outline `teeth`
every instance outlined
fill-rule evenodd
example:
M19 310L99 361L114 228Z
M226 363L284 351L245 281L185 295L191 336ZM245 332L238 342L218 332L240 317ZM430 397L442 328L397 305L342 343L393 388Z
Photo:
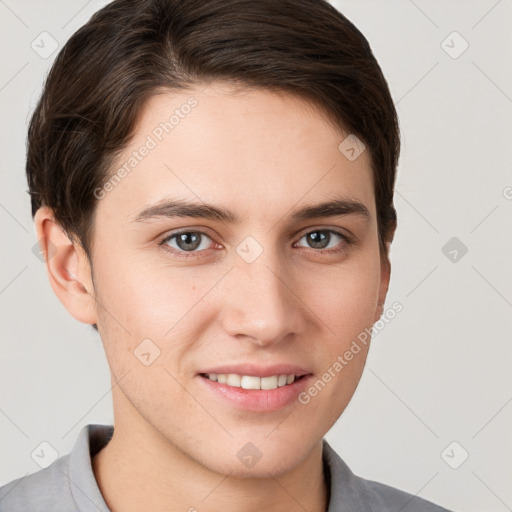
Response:
M278 386L278 380L279 376L271 376L267 377L261 378L260 386L262 390L267 390L276 389ZM256 379L254 382L255 382L256 385Z
M294 382L296 378L294 374L285 374L259 378L261 377L233 374L221 374L211 373L206 376L211 380L226 384L233 387L240 387L244 389L263 390L270 390L290 384Z
M240 385L243 389L247 389L258 390L262 388L261 384L261 380L259 377L253 376L242 376L240 381Z
M241 385L241 376L236 374L228 374L227 377L226 384L230 386L236 387L240 387Z

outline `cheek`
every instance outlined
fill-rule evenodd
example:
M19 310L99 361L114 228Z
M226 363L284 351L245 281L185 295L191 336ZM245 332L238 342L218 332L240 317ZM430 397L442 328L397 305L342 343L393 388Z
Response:
M149 339L154 343L161 353L154 366L180 360L180 352L185 350L207 320L205 313L208 308L205 296L218 280L218 275L213 272L199 274L197 268L171 268L165 265L151 263L126 256L120 263L98 269L98 301L101 305L100 319L101 329L105 334L102 338L109 341L105 345L106 354L120 372L128 369L133 362L134 352L144 339Z
M171 269L157 261L150 261L146 258L126 254L116 261L106 258L103 265L98 271L98 281L100 285L101 293L105 306L115 319L130 332L158 334L159 338L192 307L196 295L194 283L183 269Z
M350 343L361 332L372 325L379 294L380 282L380 266L377 259L363 255L359 258L354 258L335 267L325 267L307 278L302 279L302 296L305 302L322 321L328 338L333 339L338 348Z
M323 327L321 360L319 364L321 369L317 379L302 397L310 416L324 419L324 426L326 431L335 423L350 401L362 375L371 340L371 328L377 302L380 283L380 266L372 257L366 258L362 258L340 266L334 272L332 268L324 275L318 273L310 279L308 300L312 309L322 321L317 323ZM316 283L316 287L311 286Z

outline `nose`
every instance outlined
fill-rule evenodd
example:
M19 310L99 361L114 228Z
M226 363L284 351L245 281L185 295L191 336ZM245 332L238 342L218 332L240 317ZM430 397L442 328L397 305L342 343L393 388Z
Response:
M301 299L297 276L293 276L293 268L289 263L281 262L278 257L266 251L251 263L238 258L229 274L223 288L221 319L225 332L234 337L247 340L256 345L265 346L278 343L286 338L290 339L304 331L306 306Z

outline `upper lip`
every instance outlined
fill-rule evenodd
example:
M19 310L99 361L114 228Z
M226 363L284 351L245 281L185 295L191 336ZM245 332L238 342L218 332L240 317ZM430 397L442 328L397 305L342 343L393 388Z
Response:
M234 374L251 376L264 377L287 374L293 374L298 377L312 373L309 369L295 365L286 363L269 365L270 366L261 366L251 363L241 363L239 364L228 364L209 368L201 371L200 374L209 374L213 373L220 374Z

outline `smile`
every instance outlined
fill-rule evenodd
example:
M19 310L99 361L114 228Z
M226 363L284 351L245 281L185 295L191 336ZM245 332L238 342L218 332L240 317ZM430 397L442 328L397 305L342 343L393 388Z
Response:
M262 377L234 374L221 374L211 373L209 374L201 374L201 376L205 377L212 381L234 387L253 390L271 390L291 384L296 380L299 380L302 376L297 377L295 374L285 374Z

